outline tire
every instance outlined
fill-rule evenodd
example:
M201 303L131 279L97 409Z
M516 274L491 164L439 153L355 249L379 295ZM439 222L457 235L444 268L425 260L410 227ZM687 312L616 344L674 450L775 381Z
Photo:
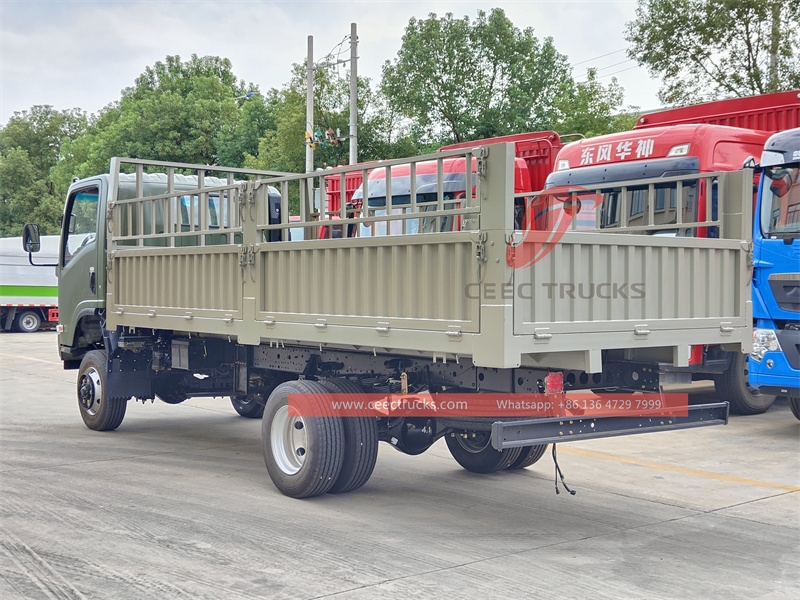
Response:
M507 469L512 470L527 468L537 462L546 452L548 445L544 444L545 445L540 445L525 447L524 446L519 456Z
M342 420L334 417L310 416L293 416L289 413L288 394L303 394L312 407L323 413L325 406L322 400L328 392L326 388L317 382L301 381L290 381L278 385L268 399L262 419L262 445L266 467L271 479L280 492L289 497L304 498L316 496L327 492L335 483L342 469L345 447Z
M731 412L741 415L752 415L764 413L770 408L776 399L776 395L762 394L747 384L748 368L748 355L736 352L730 367L724 372L714 378L716 393L719 399L729 401Z
M509 468L520 456L523 448L514 448L498 451L492 447L490 442L491 434L487 431L469 432L467 439L460 434L446 435L446 442L452 456L465 470L475 473L491 473Z
M14 321L14 327L17 331L25 333L32 333L38 331L42 324L42 320L39 314L34 311L27 310L17 314Z
M114 430L122 423L126 410L128 398L109 398L106 394L107 355L105 350L94 350L87 353L83 358L80 365L77 385L79 409L84 422L88 428L98 431Z
M791 410L796 419L800 420L800 396L788 396L787 398Z
M231 402L233 407L240 416L247 418L256 419L261 418L264 412L265 406L260 395L254 394L249 395L241 395L231 397Z
M364 417L342 417L344 440L344 454L342 470L328 493L346 493L362 487L370 478L376 464L378 452L378 428L376 418ZM329 379L319 382L333 393L354 395L363 394L363 390L356 384L345 379Z

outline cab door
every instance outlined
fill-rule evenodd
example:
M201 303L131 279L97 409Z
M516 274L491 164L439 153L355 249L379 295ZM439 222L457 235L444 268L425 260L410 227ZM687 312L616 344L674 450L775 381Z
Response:
M104 181L96 179L81 182L70 189L63 217L58 269L59 281L59 321L63 328L58 340L61 346L74 347L78 330L88 328L88 323L79 326L81 320L88 317L96 336L99 332L97 311L105 306L104 232L104 224L101 198L105 190Z

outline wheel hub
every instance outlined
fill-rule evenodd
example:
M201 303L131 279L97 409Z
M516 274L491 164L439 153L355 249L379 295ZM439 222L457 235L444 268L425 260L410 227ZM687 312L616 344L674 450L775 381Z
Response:
M467 434L469 437L464 437L458 434L456 438L461 446L463 448L467 451L475 454L482 452L491 442L490 434L487 432L477 432L473 434Z
M289 415L288 406L282 406L276 413L271 426L271 446L273 455L278 467L287 475L293 475L299 472L304 465L307 453L308 441L306 430L306 424L302 417Z
M79 393L79 401L83 410L92 415L96 414L100 407L102 399L102 381L98 372L93 367L88 369L80 378L78 393Z

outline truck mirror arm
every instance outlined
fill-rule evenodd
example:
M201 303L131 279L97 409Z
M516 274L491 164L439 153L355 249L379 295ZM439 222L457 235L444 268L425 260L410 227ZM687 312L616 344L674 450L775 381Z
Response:
M38 264L33 262L32 257L32 253L40 251L41 247L40 235L38 225L34 223L25 223L23 230L23 235L22 239L23 251L28 253L29 262L32 266L51 267L57 267L57 264Z

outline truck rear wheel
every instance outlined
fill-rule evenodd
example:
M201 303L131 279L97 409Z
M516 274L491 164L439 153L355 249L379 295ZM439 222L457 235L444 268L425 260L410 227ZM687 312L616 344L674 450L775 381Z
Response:
M41 326L42 322L41 316L34 311L27 310L29 311L24 311L16 315L14 324L16 329L21 332L30 333L38 331Z
M753 415L763 413L769 409L776 399L776 395L763 394L748 385L748 355L737 352L731 362L731 366L724 372L714 378L716 392L719 399L728 401L732 412L741 415Z
M476 473L490 473L509 468L520 456L523 448L514 448L498 451L491 446L491 433L487 431L478 431L465 434L453 434L446 436L446 442L452 456L464 469Z
M265 462L269 475L278 490L289 497L302 498L320 495L331 489L341 472L345 446L342 419L329 416L317 416L327 413L324 398L329 391L318 382L302 381L290 381L278 385L268 399L262 420L262 444ZM309 407L311 416L297 414L289 408L289 394L302 394Z
M796 419L800 420L800 396L787 396L790 408L792 412Z
M88 428L99 431L114 430L122 423L125 415L128 398L108 398L107 393L106 379L107 367L107 355L105 350L93 350L84 355L79 369L77 387L79 409L84 422Z
M519 457L507 468L511 470L527 468L537 462L545 454L548 444L524 447L523 447Z
M247 418L257 419L262 417L265 407L261 397L255 394L248 395L239 395L231 397L231 402L233 407L240 416Z
M378 427L376 418L363 416L342 418L344 441L344 454L342 470L328 493L346 493L362 487L370 478L376 464L378 452ZM363 390L357 384L345 379L330 379L320 382L334 394L349 394L356 398L358 394L363 394Z

